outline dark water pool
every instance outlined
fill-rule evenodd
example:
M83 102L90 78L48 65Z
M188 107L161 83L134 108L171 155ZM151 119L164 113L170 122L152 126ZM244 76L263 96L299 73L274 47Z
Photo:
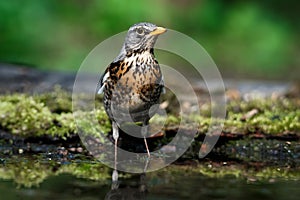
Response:
M251 182L231 177L221 178L211 178L200 175L191 177L182 175L176 175L172 177L165 178L153 177L149 174L144 177L136 176L132 178L121 180L118 189L111 189L111 184L109 180L105 181L91 181L84 179L77 178L71 175L65 174L49 177L37 187L29 188L19 187L11 181L0 180L0 199L5 199L9 200L18 199L26 200L41 199L82 199L86 200L99 199L127 199L131 200L138 199L158 200L189 199L265 199L263 200L272 199L299 199L300 193L299 187L300 181L292 181L260 182Z

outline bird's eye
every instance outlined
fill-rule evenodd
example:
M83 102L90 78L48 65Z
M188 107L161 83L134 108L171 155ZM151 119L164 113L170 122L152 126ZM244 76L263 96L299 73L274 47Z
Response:
M141 28L139 28L135 31L140 35L144 34L144 30Z

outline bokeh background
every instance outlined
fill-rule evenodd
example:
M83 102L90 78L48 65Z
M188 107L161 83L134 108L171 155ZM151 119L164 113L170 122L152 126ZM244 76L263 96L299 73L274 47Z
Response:
M63 0L28 0L24 1L16 0L1 0L0 5L0 63L16 63L46 70L76 71L87 54L99 43L108 37L125 30L133 24L142 21L147 21L179 31L188 35L196 40L207 50L218 66L223 76L234 78L250 78L296 80L300 80L300 42L299 38L300 32L300 2L295 0L288 1L278 0L246 0L242 1L236 0L153 0L149 1L137 0L124 1L120 0Z

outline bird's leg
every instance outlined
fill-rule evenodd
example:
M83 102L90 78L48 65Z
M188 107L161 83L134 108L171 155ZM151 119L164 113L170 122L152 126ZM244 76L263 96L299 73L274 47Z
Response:
M150 159L150 153L147 142L146 137L148 130L149 121L148 119L144 121L141 129L141 133L144 138L144 141L148 156Z
M112 122L113 134L113 138L115 143L114 146L114 169L117 170L117 146L119 135L119 128L116 122Z
M119 130L118 126L116 122L112 122L113 133L114 143L115 141L114 148L114 169L112 175L112 189L117 189L118 187L118 180L117 163L117 144L119 136Z

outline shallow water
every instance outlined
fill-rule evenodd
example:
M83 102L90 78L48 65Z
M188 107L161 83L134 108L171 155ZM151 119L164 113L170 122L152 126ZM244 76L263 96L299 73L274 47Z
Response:
M178 175L166 178L151 178L151 174L145 176L145 180L141 182L139 175L128 179L120 180L118 189L111 190L111 183L109 180L105 181L91 181L66 174L49 177L37 187L29 188L19 187L11 181L0 180L0 187L1 199L21 199L25 200L30 199L87 199L141 199L165 200L182 199L265 199L298 199L300 194L299 185L300 181L290 181L262 182L250 182L245 180L241 180L233 177L219 178L211 178L201 175L190 177L191 176Z
M263 148L256 151L264 151L266 157L274 164L265 167L259 165L265 157L255 157L247 151L247 157L252 157L256 159L257 163L252 167L240 161L218 162L212 162L207 160L178 163L162 170L151 172L144 175L136 175L120 173L119 182L112 185L111 178L112 170L108 168L98 161L87 155L67 152L65 148L60 148L50 153L48 147L45 152L32 154L26 153L17 154L4 147L0 154L0 200L5 199L11 200L18 199L97 199L127 199L131 200L138 199L168 200L179 199L258 199L298 199L300 195L299 185L300 187L298 157L293 157L295 162L289 163L289 156L283 156L287 158L283 164L272 158L273 153L271 154ZM237 148L234 152L240 155L244 152L246 147L241 149ZM268 146L273 146L270 141ZM252 145L256 142L252 140Z

